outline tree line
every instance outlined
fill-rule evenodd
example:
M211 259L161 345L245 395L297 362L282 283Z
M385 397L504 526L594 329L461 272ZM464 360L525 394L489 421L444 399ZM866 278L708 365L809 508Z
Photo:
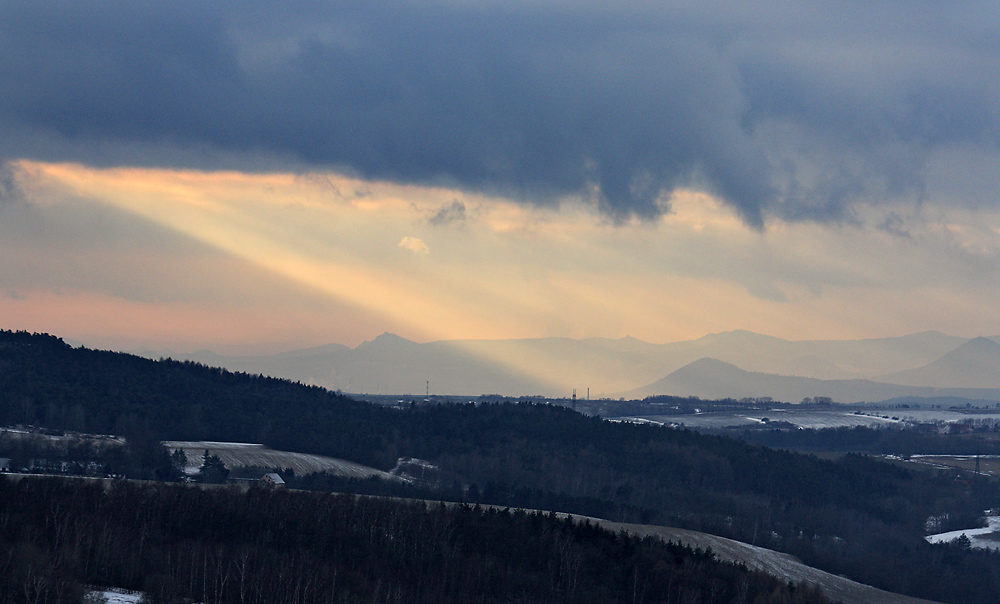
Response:
M975 434L929 434L916 429L874 428L866 426L853 426L819 429L812 428L789 430L729 430L725 432L747 442L771 447L810 452L867 452L875 454L893 454L903 456L918 454L959 455L1000 455L1000 441L991 435Z
M0 604L44 603L65 604L81 602L84 584L115 586L144 591L150 603L203 602L209 604L416 603L525 603L636 604L719 602L739 604L821 604L828 601L816 588L793 585L734 564L718 562L711 553L649 538L641 539L549 514L338 495L251 488L245 491L229 488L200 489L180 485L85 481L61 478L25 477L19 480L0 479Z

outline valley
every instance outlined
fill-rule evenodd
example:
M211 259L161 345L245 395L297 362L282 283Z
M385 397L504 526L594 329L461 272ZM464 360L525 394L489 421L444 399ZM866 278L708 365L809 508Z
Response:
M353 348L333 345L254 357L223 356L209 352L136 351L147 358L179 358L247 373L270 375L354 394L476 396L485 393L506 396L532 395L565 398L575 389L581 398L639 399L652 395L695 396L712 399L768 396L786 402L799 402L803 397L829 396L838 402L878 401L903 396L959 396L1000 400L1000 386L995 377L1000 366L1000 344L989 338L965 339L931 331L899 337L861 340L791 341L746 331L731 331L682 342L654 344L628 337L616 340L553 338L506 340L461 340L418 343L387 333Z
M893 428L920 427L925 430L939 430L944 432L978 429L992 430L1000 424L1000 410L993 405L982 408L962 407L943 408L939 405L912 401L908 403L861 405L826 405L819 408L812 405L787 406L765 409L699 412L695 413L609 417L614 420L647 422L674 427L684 427L698 430L711 429L766 428L811 429L864 427L879 428Z
M1000 568L987 551L926 542L928 518L943 518L936 533L975 526L1000 497L1000 484L988 474L904 461L917 455L995 455L993 406L985 403L952 409L942 399L926 407L900 402L894 406L841 406L819 396L797 405L759 398L713 400L664 396L635 401L576 399L553 399L488 397L386 397L379 403L281 379L232 372L188 361L156 360L73 347L49 335L0 333L1 424L45 427L30 451L23 435L3 441L2 457L32 459L47 452L64 458L66 468L98 466L105 473L130 479L221 484L241 469L279 472L289 492L344 493L393 500L448 501L461 508L528 509L711 535L790 556L810 567L888 592L934 602L986 603L1000 596ZM132 569L127 580L102 585L139 589L154 578ZM113 434L112 445L101 448L78 443L81 434ZM7 533L8 547L49 547L18 533ZM736 428L694 424L708 417L738 420ZM202 594L188 583L184 593Z

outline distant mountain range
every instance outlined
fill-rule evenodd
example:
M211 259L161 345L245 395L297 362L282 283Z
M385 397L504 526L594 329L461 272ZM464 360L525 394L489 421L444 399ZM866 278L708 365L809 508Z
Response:
M708 398L766 396L794 402L806 397L825 396L844 402L880 400L906 396L944 396L941 392L962 392L966 397L1000 400L989 391L1000 388L1000 347L995 338L966 339L933 331L892 338L849 340L792 341L740 330L708 335L698 339L666 344L653 344L629 337L615 340L552 338L497 340L459 340L418 343L387 333L354 348L332 345L263 356L225 356L206 351L190 354L141 351L142 356L186 359L243 372L281 377L351 393L479 395L488 394L568 397L575 388L579 397L639 397L657 394L692 395Z
M915 386L946 388L1000 388L1000 344L991 339L980 337L972 339L925 366L884 375L877 378L881 381L896 384Z
M690 364L651 384L622 394L625 398L636 399L665 394L692 396L708 399L759 397L770 397L778 401L799 402L806 398L828 397L837 402L874 402L904 398L967 399L981 401L1000 401L1000 388L974 388L917 386L894 384L862 379L834 380L789 376L746 371L728 363L709 358L704 358Z

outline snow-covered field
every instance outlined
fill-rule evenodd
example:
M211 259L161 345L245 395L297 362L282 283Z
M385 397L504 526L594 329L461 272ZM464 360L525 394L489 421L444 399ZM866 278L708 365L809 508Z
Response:
M79 440L87 440L96 446L109 445L124 445L125 441L124 437L112 435L67 432L60 435L50 434L46 434L39 430L34 428L12 427L4 427L0 429L0 435L17 438L23 438L40 439L56 443L64 444Z
M621 420L664 425L681 425L692 428L717 429L746 426L761 426L768 422L778 421L787 422L801 428L830 428L843 427L899 425L899 416L891 415L887 418L869 414L860 415L846 410L836 410L830 411L773 409L765 411L750 413L715 412L683 415L656 415L616 418ZM881 415L889 414L880 410Z
M88 604L139 604L142 597L142 592L136 592L114 588L98 588L87 593L84 602Z
M710 549L722 560L743 564L776 577L784 581L801 582L819 586L830 599L848 604L930 604L928 601L884 591L806 565L793 556L721 537L689 530L649 525L627 524L598 520L599 525L616 532L622 530L641 537L655 536L665 540L681 543L695 548Z
M660 526L613 522L597 518L556 512L556 517L571 518L579 522L589 521L615 533L623 531L638 537L652 537L704 550L710 550L721 560L745 565L785 581L796 583L802 582L820 587L831 600L845 604L936 604L935 602L885 591L836 575L806 565L794 556L727 538L691 530ZM500 509L511 509L501 506L485 506ZM452 502L444 505L460 505Z
M926 539L931 543L945 543L957 540L963 535L968 537L972 548L989 549L1000 551L1000 516L987 516L988 527L958 530L926 536Z
M970 412L957 409L912 408L906 409L891 410L893 415L898 415L901 419L917 423L957 423L970 420L981 421L991 423L1000 423L1000 412ZM884 413L889 410L877 410Z
M974 472L978 466L980 474L996 476L1000 474L1000 455L983 455L978 457L974 455L921 455L915 454L906 459L895 455L884 455L883 457L900 462L930 467L935 469L944 470L959 469Z
M681 415L646 415L634 417L611 418L617 420L708 429L738 428L744 426L761 426L765 421L784 421L801 428L811 428L815 429L863 426L879 427L907 423L924 423L947 424L964 422L987 423L1000 423L1000 411L923 408L863 408L860 414L857 406L840 409L821 410L811 409L776 409L748 412L716 412Z
M194 472L200 467L205 450L215 455L230 469L239 467L286 468L291 467L298 476L315 472L326 472L336 475L351 478L366 478L374 476L390 479L395 478L388 473L370 467L344 460L324 456L272 450L261 444L200 441L167 441L163 444L170 452L178 449L183 450L187 458L187 471Z

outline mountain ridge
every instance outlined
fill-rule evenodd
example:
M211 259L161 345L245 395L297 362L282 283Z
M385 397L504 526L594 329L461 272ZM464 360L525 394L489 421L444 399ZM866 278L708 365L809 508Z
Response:
M1000 388L914 386L888 383L866 379L828 380L747 371L729 363L711 358L701 358L644 387L621 393L623 398L636 399L659 395L690 396L708 399L769 397L784 402L798 402L807 398L826 397L840 403L874 402L900 398L950 397L994 401L1000 401Z
M431 393L474 396L487 393L511 396L532 395L567 397L574 390L591 392L596 398L640 389L703 357L716 358L751 372L830 380L864 379L925 366L969 340L933 331L888 338L852 340L787 340L746 330L713 333L696 339L656 345L634 337L573 339L564 337L482 340L443 340L421 343L387 332L352 348L335 344L275 354L238 357L205 352L168 356L226 367L231 370L279 377L347 392L383 394L422 394L429 385ZM157 359L156 352L142 351L140 355Z
M992 388L1000 387L1000 344L990 338L978 337L972 339L925 366L881 376L879 380L903 385L922 386Z

